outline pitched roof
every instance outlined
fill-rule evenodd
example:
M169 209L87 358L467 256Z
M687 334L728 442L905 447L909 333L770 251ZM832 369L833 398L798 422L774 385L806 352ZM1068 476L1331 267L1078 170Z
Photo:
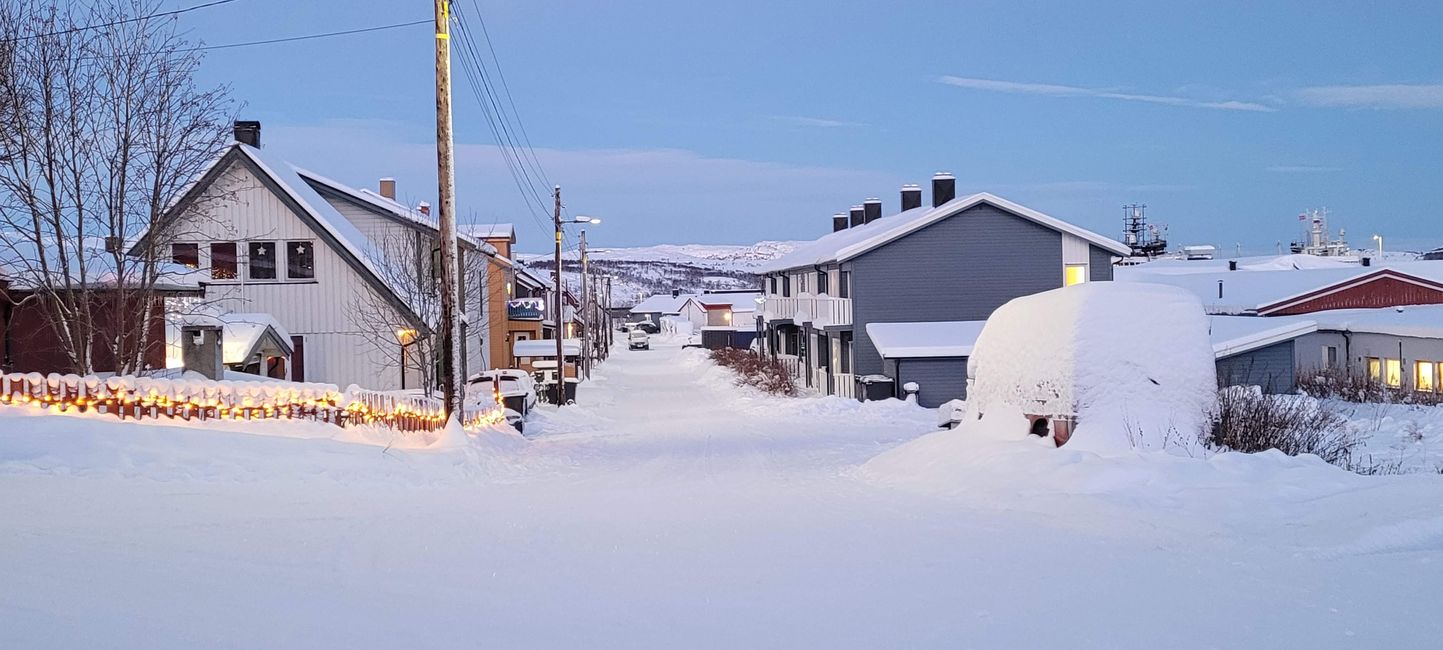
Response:
M477 239L506 239L515 243L515 229L513 224L507 223L494 223L490 224L478 223L459 224L457 228L460 232Z
M667 314L678 313L687 300L696 297L696 294L680 294L674 297L668 293L666 294L656 294L647 298L630 309L630 313L658 313Z
M760 296L760 292L730 292L724 293L693 295L690 299L708 309L716 309L725 308L735 312L755 311L757 307L756 299Z
M1358 264L1311 256L1278 256L1259 258L1240 258L1237 271L1227 271L1227 261L1193 264L1181 261L1155 262L1129 267L1120 267L1115 270L1115 280L1167 284L1188 290L1199 297L1210 314L1241 314L1274 311L1300 299L1383 278L1393 278L1426 286L1443 284L1443 261L1398 262L1379 266L1363 267Z
M1209 332L1215 357L1221 359L1272 345L1317 331L1318 325L1314 319L1306 317L1284 317L1228 316L1218 315L1209 317Z
M802 244L791 252L759 267L758 272L766 273L846 261L942 220L984 203L1032 221L1056 231L1071 234L1116 255L1128 255L1132 250L1122 243L986 192L958 198L937 207L924 206L877 219L872 222L830 233L812 242Z

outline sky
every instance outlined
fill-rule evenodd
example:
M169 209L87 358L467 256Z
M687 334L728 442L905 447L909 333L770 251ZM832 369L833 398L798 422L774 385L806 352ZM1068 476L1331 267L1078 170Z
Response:
M1298 213L1323 207L1359 248L1380 233L1391 250L1443 246L1443 38L1443 2L834 2L544 2L457 0L469 21L483 16L511 97L545 176L529 202L508 171L472 89L458 67L454 92L458 212L463 221L516 223L521 251L545 251L549 243L548 182L561 185L567 212L603 219L587 236L597 246L811 239L830 230L830 216L875 195L894 213L902 183L926 183L937 170L956 174L959 194L985 190L1107 235L1119 236L1123 204L1142 203L1173 242L1268 253L1300 235ZM433 42L429 25L348 36L207 52L199 82L229 85L241 118L263 121L263 146L291 162L356 186L373 187L380 176L396 177L402 199L436 202ZM431 17L431 2L238 0L179 17L192 38L214 45L399 23Z

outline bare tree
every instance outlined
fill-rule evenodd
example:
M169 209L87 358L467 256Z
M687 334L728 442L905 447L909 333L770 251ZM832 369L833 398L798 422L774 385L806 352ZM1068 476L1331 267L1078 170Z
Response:
M168 207L220 153L228 140L229 102L225 88L200 89L193 78L201 60L190 43L177 33L174 17L152 18L161 3L156 0L96 0L80 3L57 0L8 0L0 10L0 131L0 255L11 265L12 280L44 315L73 371L92 372L100 353L122 374L142 369L147 351L153 349L162 304L159 291L167 282L169 239L159 226Z
M439 383L438 364L442 351L439 331L440 301L438 280L433 273L433 253L438 241L436 233L399 227L371 239L375 249L369 260L380 278L410 310L409 316L386 298L367 288L358 290L347 303L349 318L360 327L375 359L385 366L394 367L416 377L419 385L407 388L422 388L430 396ZM470 313L483 299L484 283L480 280L486 258L483 252L462 246L462 313ZM485 323L477 323L467 328L468 334L484 327ZM418 327L412 316L419 318L423 327Z

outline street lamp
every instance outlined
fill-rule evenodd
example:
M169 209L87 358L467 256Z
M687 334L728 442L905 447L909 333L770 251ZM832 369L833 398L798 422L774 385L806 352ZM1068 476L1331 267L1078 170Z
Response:
M1384 253L1383 248L1383 237L1375 233L1371 238L1377 242L1377 244L1379 261L1382 262Z
M565 388L565 360L563 343L565 329L564 322L564 296L562 278L562 242L564 225L591 224L601 224L601 219L582 215L577 215L567 220L561 218L560 186L555 186L554 191L555 207L554 218L555 242L554 251L556 308L554 315L556 324L554 334L556 341L556 381L553 394L554 402L558 407L564 404ZM583 294L585 290L585 276L583 272Z

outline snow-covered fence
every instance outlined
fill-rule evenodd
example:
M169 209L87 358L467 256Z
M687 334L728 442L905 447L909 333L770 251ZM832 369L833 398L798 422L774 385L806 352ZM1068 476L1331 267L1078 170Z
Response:
M127 376L105 377L31 373L0 374L0 406L28 406L55 410L112 414L122 419L164 418L201 421L220 420L302 420L317 421L343 427L378 426L402 432L433 431L444 427L443 406L440 400L416 396L403 396L351 387L344 391L331 384L260 381L252 382L154 378ZM472 429L505 421L501 409L469 407L461 419L464 427Z

